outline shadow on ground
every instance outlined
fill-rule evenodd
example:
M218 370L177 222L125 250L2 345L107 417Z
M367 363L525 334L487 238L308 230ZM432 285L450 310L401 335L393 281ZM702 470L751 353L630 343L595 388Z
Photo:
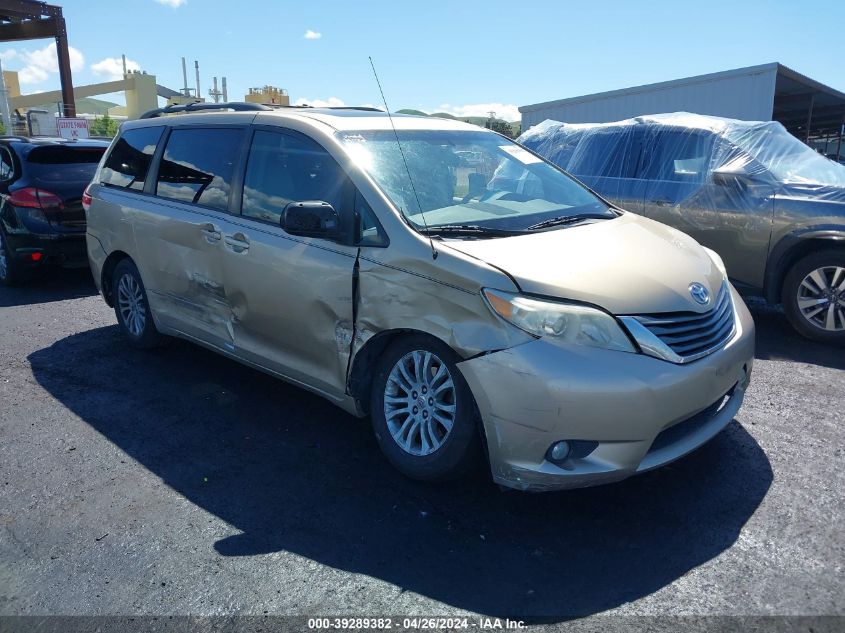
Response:
M770 464L757 442L736 422L707 446L671 466L618 484L573 492L539 495L501 492L480 473L475 479L441 486L421 485L402 478L382 459L368 426L317 397L187 343L177 342L168 349L146 353L129 350L113 326L72 335L28 356L34 376L49 393L186 498L241 530L241 534L206 544L224 556L245 556L286 550L329 566L377 578L455 607L491 615L559 619L599 612L650 594L728 549L763 499L773 479Z
M87 267L83 269L62 269L58 268L41 271L17 285L10 287L0 286L0 308L47 303L91 296L97 293L90 271Z
M789 323L780 307L768 305L763 300L745 299L757 326L756 349L755 357L759 359L781 361L791 361L828 367L836 369L845 369L845 347L815 342L805 338L796 332Z

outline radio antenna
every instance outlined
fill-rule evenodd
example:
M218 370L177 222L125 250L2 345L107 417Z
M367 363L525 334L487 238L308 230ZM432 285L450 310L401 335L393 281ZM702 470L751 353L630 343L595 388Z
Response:
M389 108L376 70L371 56L368 56L382 99L387 114L401 155L418 208L429 240L433 259L437 259L438 253L434 245L432 236L429 232L424 212L422 208L404 152Z

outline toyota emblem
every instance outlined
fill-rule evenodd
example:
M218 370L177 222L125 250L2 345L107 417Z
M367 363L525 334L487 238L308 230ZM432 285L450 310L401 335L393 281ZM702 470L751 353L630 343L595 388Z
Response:
M707 305L710 301L710 294L707 288L698 282L692 282L689 287L689 292L693 300L700 305Z

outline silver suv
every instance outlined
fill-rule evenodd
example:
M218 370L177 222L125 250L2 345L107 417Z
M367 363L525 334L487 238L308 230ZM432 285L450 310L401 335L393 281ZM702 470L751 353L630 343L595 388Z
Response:
M355 109L277 109L228 103L235 111L179 114L159 110L123 125L86 193L89 256L95 279L128 342L141 349L160 344L166 336L179 336L317 393L357 416L370 415L377 440L387 458L406 475L423 480L443 480L463 473L477 459L486 459L496 483L520 489L547 490L613 481L666 464L703 444L727 425L739 408L752 371L755 326L744 304L727 280L721 259L679 231L609 206L562 171L499 134L460 122Z
M646 116L605 124L568 124L547 120L523 134L518 141L560 166L616 205L677 228L721 254L732 281L751 294L760 294L773 303L783 303L786 315L797 330L808 338L829 342L845 343L845 167L822 156L788 133L780 123L740 121L685 113Z

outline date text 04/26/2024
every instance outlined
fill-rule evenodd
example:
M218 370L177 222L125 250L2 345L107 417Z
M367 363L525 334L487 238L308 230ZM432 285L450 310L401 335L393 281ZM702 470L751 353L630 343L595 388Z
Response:
M388 617L316 617L307 619L308 628L314 630L359 630L363 629L382 630L455 630L466 629L489 630L520 630L526 627L522 620L516 620L486 617L471 618L417 617L394 618Z

